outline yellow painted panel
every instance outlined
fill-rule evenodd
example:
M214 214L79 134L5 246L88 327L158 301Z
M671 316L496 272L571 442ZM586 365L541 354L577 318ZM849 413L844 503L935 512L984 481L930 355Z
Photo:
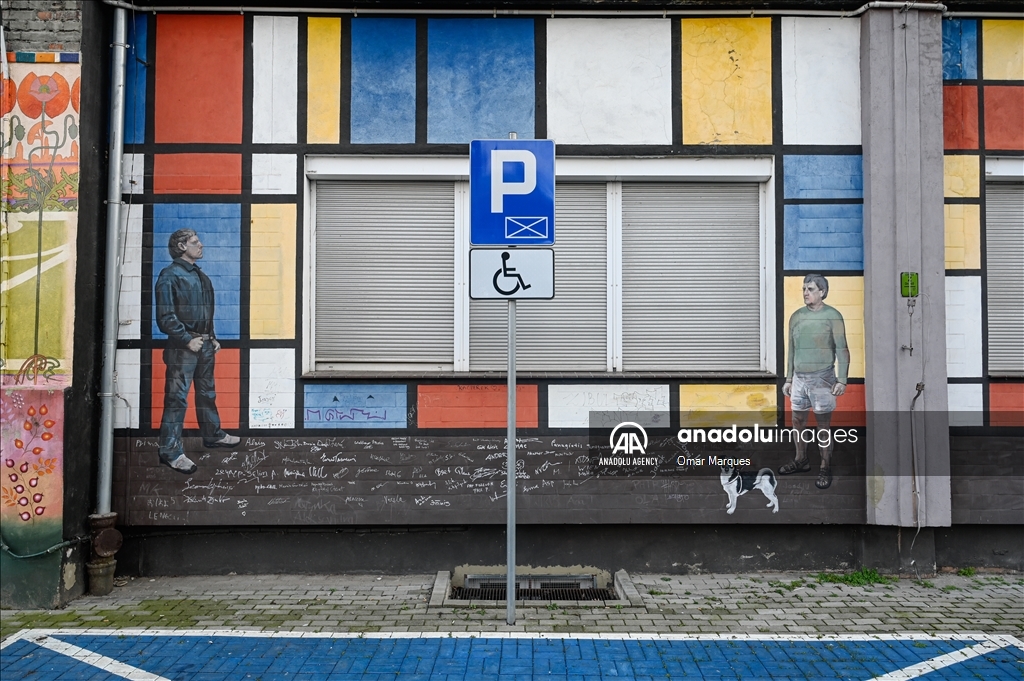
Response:
M340 139L341 56L341 20L337 18L308 18L307 101L307 143L338 143Z
M742 18L682 19L682 127L684 144L770 144L772 139L771 50L771 20Z
M254 204L251 208L250 284L250 337L256 339L291 339L295 337L296 254L295 248L296 234L296 207L292 204Z
M29 357L41 355L58 363L49 365L57 375L70 374L74 328L75 249L78 213L45 211L41 213L12 212L5 214L8 222L0 236L0 308L3 314L0 318L0 358L4 373L16 373Z
M980 206L974 205L957 204L944 206L945 220L945 268L950 269L980 269Z
M847 342L851 355L849 378L863 378L865 374L864 288L864 276L834 276L826 278L829 285L829 291L825 302L839 311L843 316L846 328ZM803 276L785 277L784 286L784 348L788 350L788 339L789 320L792 314L803 305L802 287ZM784 368L788 362L788 357L784 357Z
M970 155L946 155L944 159L944 197L965 197L969 198L980 197L980 162L978 156Z
M1024 20L982 20L983 52L982 74L985 80L1024 80Z
M751 426L756 423L763 426L774 426L777 421L777 411L776 388L775 384L757 384L723 385L710 384L688 385L680 385L680 415L681 423L692 427L708 427L729 426L735 423L740 426Z

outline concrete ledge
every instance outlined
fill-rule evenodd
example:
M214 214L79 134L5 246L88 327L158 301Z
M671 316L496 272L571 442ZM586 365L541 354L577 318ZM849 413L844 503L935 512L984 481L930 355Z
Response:
M427 608L440 607L444 605L450 590L450 573L447 571L438 571L436 576Z
M625 598L630 606L642 607L644 604L641 596L631 580L626 570L622 569L614 573L614 586L616 593Z
M613 577L613 589L620 598L613 600L585 601L567 600L516 600L516 608L547 607L552 605L559 607L623 607L629 606L644 607L642 598L625 570L619 570ZM491 608L506 607L506 600L463 600L450 598L451 586L451 574L447 571L437 571L428 604L428 608L451 607L472 607Z

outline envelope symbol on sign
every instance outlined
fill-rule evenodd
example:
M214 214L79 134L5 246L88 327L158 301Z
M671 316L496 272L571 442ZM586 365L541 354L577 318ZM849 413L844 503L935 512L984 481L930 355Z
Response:
M505 217L505 237L510 238L533 239L548 239L548 218L546 217Z

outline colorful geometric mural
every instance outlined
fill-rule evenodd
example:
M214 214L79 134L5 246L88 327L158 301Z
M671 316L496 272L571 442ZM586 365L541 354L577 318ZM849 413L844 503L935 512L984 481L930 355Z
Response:
M304 153L347 156L371 152L432 156L438 144L446 155L475 137L544 136L606 156L615 144L700 156L709 144L718 156L772 155L779 211L768 211L765 251L779 254L761 321L781 342L763 375L727 377L532 376L518 387L518 425L529 434L536 484L561 486L549 499L556 523L575 516L559 502L593 483L543 475L555 469L560 447L572 452L595 410L648 411L696 421L732 411L753 412L760 426L792 422L793 397L783 394L792 315L807 307L801 293L804 274L820 271L831 285L827 303L842 315L850 358L845 393L836 397L833 426L865 424L864 228L859 49L859 20L817 17L644 19L311 17L295 16L146 16L132 26L139 55L130 72L128 156L135 162L125 189L136 209L129 217L131 274L129 316L142 320L125 328L119 390L135 402L119 423L141 429L130 451L131 479L167 482L158 515L135 507L132 523L384 522L415 515L405 502L442 515L450 507L481 523L503 492L473 477L492 474L506 418L506 389L499 379L450 374L302 374L309 351L306 278L312 267L305 229L316 202L304 200ZM981 263L983 165L986 148L1019 149L1011 121L1018 93L1015 24L957 19L943 21L946 120L961 124L946 131L946 267L978 273ZM155 283L168 264L167 239L182 227L196 229L207 250L198 265L213 285L215 337L223 341L213 376L221 424L242 441L231 452L200 445L194 389L183 421L185 445L199 468L192 478L160 466L156 440L170 383L162 352L172 343L159 328ZM974 409L1017 404L972 368L964 370L979 382L950 392ZM819 521L857 520L859 487L850 480L849 507L820 510ZM200 52L222 72L226 87L210 89L188 56ZM446 457L467 464L467 480L411 478L444 470ZM964 280L949 288L957 310L970 308ZM445 495L411 497L404 486L436 484ZM967 357L976 345L974 335L952 354ZM951 315L959 334L967 315ZM252 93L240 84L251 73ZM350 474L341 464L358 459Z
M1024 388L1018 383L992 380L985 362L988 327L985 322L991 302L985 294L986 255L983 246L986 230L987 165L992 156L1016 156L1024 147L1024 21L1016 20L958 18L943 20L944 191L944 234L945 240L947 376L956 382L949 385L951 415L962 425L1013 427L1024 425Z

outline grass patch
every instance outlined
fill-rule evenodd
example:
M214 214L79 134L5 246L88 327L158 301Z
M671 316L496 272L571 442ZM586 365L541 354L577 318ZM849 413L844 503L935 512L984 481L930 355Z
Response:
M780 588L789 591L793 591L796 589L805 585L804 579L796 579L789 583L782 581L769 581L769 586Z
M655 589L649 589L648 591L649 595L656 596L668 595L669 592L660 591Z
M873 584L891 584L898 580L894 577L890 577L879 574L875 569L862 568L856 571L848 573L818 573L815 577L819 583L832 583L843 584L853 586L865 586Z
M976 573L976 569L973 567L966 567L958 569L956 574L963 577L973 577Z

